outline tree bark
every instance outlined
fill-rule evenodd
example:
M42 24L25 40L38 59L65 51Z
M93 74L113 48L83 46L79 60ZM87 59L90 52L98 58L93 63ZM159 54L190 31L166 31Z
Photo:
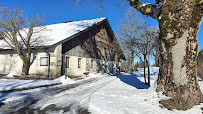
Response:
M148 84L150 87L150 72L149 61L147 59L148 71Z
M146 68L145 70L146 66L146 55L144 55L144 77L145 85L147 83L146 80L146 74L145 72Z
M187 0L183 1L177 0L167 1L163 6L162 9L163 16L159 23L160 29L160 55L161 59L160 64L161 64L157 83L157 91L162 91L169 96L173 98L166 101L161 101L161 103L167 107L178 109L187 109L188 107L196 105L202 102L202 93L199 87L196 76L196 59L198 51L197 34L199 27L202 22L202 4L199 5L196 0Z
M30 62L30 58L25 58L24 57L23 62L22 75L28 75L29 74Z
M155 66L158 67L159 67L159 59L160 61L159 54L159 49L154 50L157 52L153 53L153 55L155 58ZM157 47L156 46L156 48L157 48Z
M131 59L130 57L131 61L131 65L130 72L131 72L135 71L134 66L134 53L135 52L131 51Z

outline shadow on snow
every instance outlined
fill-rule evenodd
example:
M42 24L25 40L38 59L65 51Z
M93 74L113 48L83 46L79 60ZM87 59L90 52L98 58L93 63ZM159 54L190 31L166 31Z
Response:
M18 81L17 83L9 84L8 85L5 85L5 87L4 87L5 89L2 89L2 92L3 90L13 90L13 89L16 89L17 87L22 86L27 84L29 84L34 82L37 82L38 80L34 80L29 82L25 82L25 83L19 83ZM5 104L5 103L2 102L6 100L6 98L3 98L9 95L10 93L12 93L12 92L7 92L7 93L0 93L0 107ZM12 86L11 88L8 89L8 87ZM17 86L16 84L18 84ZM18 84L19 83L19 84ZM12 85L13 85L13 86ZM23 95L23 94L22 95Z
M123 75L119 73L120 74L114 74L111 76L116 76L118 78L123 82L134 87L138 89L147 89L151 86L146 85L144 82L140 81L137 77L141 77L133 73L127 73L130 75Z

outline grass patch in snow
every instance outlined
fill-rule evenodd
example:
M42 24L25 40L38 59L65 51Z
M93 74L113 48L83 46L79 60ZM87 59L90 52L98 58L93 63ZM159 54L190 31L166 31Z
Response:
M163 105L159 105L159 107L164 108L164 106Z
M159 102L163 105L163 106L169 110L174 110L172 109L181 110L187 110L192 108L193 107L189 104L185 104L179 103L180 104L174 103L174 100L172 99L168 100L163 100Z

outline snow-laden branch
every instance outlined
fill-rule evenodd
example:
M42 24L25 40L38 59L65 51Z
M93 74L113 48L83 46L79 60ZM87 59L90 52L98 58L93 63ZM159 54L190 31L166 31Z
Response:
M156 4L144 3L142 3L138 0L127 0L129 1L131 6L132 6L140 12L145 15L147 15L153 18L158 20L161 19L162 12L161 11L161 10L163 3L160 2Z

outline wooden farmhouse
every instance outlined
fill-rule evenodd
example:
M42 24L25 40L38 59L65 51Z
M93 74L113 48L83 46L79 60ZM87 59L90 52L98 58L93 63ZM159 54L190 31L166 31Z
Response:
M67 22L63 23L49 25L45 26L46 30L41 33L42 37L36 44L32 49L32 54L29 73L31 75L48 75L54 77L58 77L62 75L75 76L82 76L85 72L95 73L104 72L108 73L113 72L120 69L121 64L121 60L126 60L112 30L108 21L107 18L97 18L97 19L77 21L72 22L72 21ZM3 40L0 40L0 74L7 74L13 72L15 72L21 75L23 63L22 61L16 52L9 48Z

